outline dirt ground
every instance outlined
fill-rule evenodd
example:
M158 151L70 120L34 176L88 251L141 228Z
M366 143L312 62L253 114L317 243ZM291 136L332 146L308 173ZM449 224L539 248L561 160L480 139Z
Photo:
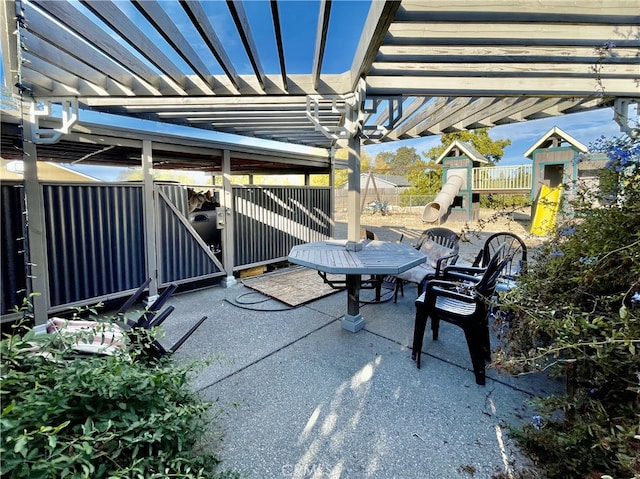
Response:
M361 227L373 232L378 239L388 241L402 241L410 244L415 243L422 232L426 229L437 226L446 227L460 234L462 238L460 245L462 259L473 260L487 237L496 232L511 232L522 238L529 250L534 250L545 239L529 234L531 221L530 208L526 207L515 210L502 211L487 209L480 209L478 220L470 222L459 222L447 221L440 225L424 222L421 216L422 210L402 211L392 211L384 216L379 213L371 214L364 213L361 217ZM338 211L335 215L336 223L336 238L346 238L346 231L347 213Z

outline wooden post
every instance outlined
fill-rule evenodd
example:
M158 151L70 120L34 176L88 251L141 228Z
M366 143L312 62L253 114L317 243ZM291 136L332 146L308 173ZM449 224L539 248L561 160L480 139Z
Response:
M149 140L143 140L142 145L142 155L141 159L143 178L143 198L144 220L146 248L145 247L146 255L147 275L152 280L149 286L149 297L158 295L158 275L157 252L156 227L156 213L157 209L153 178L153 165L152 142Z
M37 148L33 141L34 137L33 133L35 126L31 120L30 109L36 107L35 103L23 101L23 154L24 176L28 248L26 252L27 264L27 295L32 295L29 299L32 307L32 311L36 325L45 324L48 319L49 299L47 258L46 253L46 234L44 204L42 188L39 182L37 167Z
M224 207L224 227L221 234L222 244L222 262L227 276L222 280L221 285L224 287L229 287L237 283L233 274L234 260L235 255L233 233L234 229L233 212L234 207L233 202L233 195L231 181L231 155L229 149L223 150L222 165L223 193L220 199L221 207Z

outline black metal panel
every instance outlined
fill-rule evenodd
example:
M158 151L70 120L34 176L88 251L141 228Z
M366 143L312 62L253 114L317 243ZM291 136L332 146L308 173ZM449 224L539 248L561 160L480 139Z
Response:
M138 185L81 185L52 184L43 186L48 259L50 307L79 302L136 288L145 281L145 249L142 198L142 187Z
M274 187L245 186L233 188L234 208L234 236L235 254L234 267L278 260L287 257L290 250L295 245L329 238L331 230L330 188L308 187Z
M25 247L23 222L24 188L22 184L10 183L3 183L0 187L1 199L0 203L1 219L0 234L2 265L0 269L1 279L0 315L5 315L11 312L15 306L21 305L25 297L26 285L25 258L24 253Z
M197 240L198 234L189 226L181 221L170 207L163 199L159 198L158 205L159 221L157 227L159 256L158 260L159 278L161 285L171 282L210 276L221 272L204 250Z

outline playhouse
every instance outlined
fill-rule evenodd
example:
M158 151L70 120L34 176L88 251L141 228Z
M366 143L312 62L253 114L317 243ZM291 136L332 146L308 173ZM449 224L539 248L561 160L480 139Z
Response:
M532 205L532 234L545 235L553 228L557 215L562 213L569 214L568 202L579 190L598 188L598 173L606 164L606 157L600 154L590 155L586 146L559 128L554 126L529 148L523 156L531 160L531 164L512 166L488 166L488 160L470 145L457 140L450 144L436 161L443 167L443 187L434 200L425 206L422 216L424 222L440 224L450 221L471 221L479 219L479 194L501 193L506 194L530 194Z

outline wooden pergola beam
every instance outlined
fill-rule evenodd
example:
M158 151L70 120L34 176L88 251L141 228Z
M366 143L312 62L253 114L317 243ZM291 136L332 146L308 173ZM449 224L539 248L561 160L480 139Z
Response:
M215 31L209 20L207 15L200 2L189 0L180 0L181 5L206 44L235 88L239 90L239 79L235 69Z
M318 18L318 22L312 69L313 89L317 90L319 85L322 66L328 31L332 0L321 0Z
M259 57L248 19L241 0L227 0L227 5L243 44L248 57L260 86L264 91L266 83L265 76Z
M283 89L288 92L288 83L286 71L284 48L282 38L281 24L279 17L278 4L277 0L271 0L270 4L272 15L276 44L283 85Z
M193 82L204 94L213 95L214 93L211 87L209 78L211 74L202 60L195 51L190 41L186 38L173 20L156 0L143 0L145 1L134 0L133 4L143 16L147 19L160 35L189 66L193 70L197 77ZM90 2L99 4L108 2Z

